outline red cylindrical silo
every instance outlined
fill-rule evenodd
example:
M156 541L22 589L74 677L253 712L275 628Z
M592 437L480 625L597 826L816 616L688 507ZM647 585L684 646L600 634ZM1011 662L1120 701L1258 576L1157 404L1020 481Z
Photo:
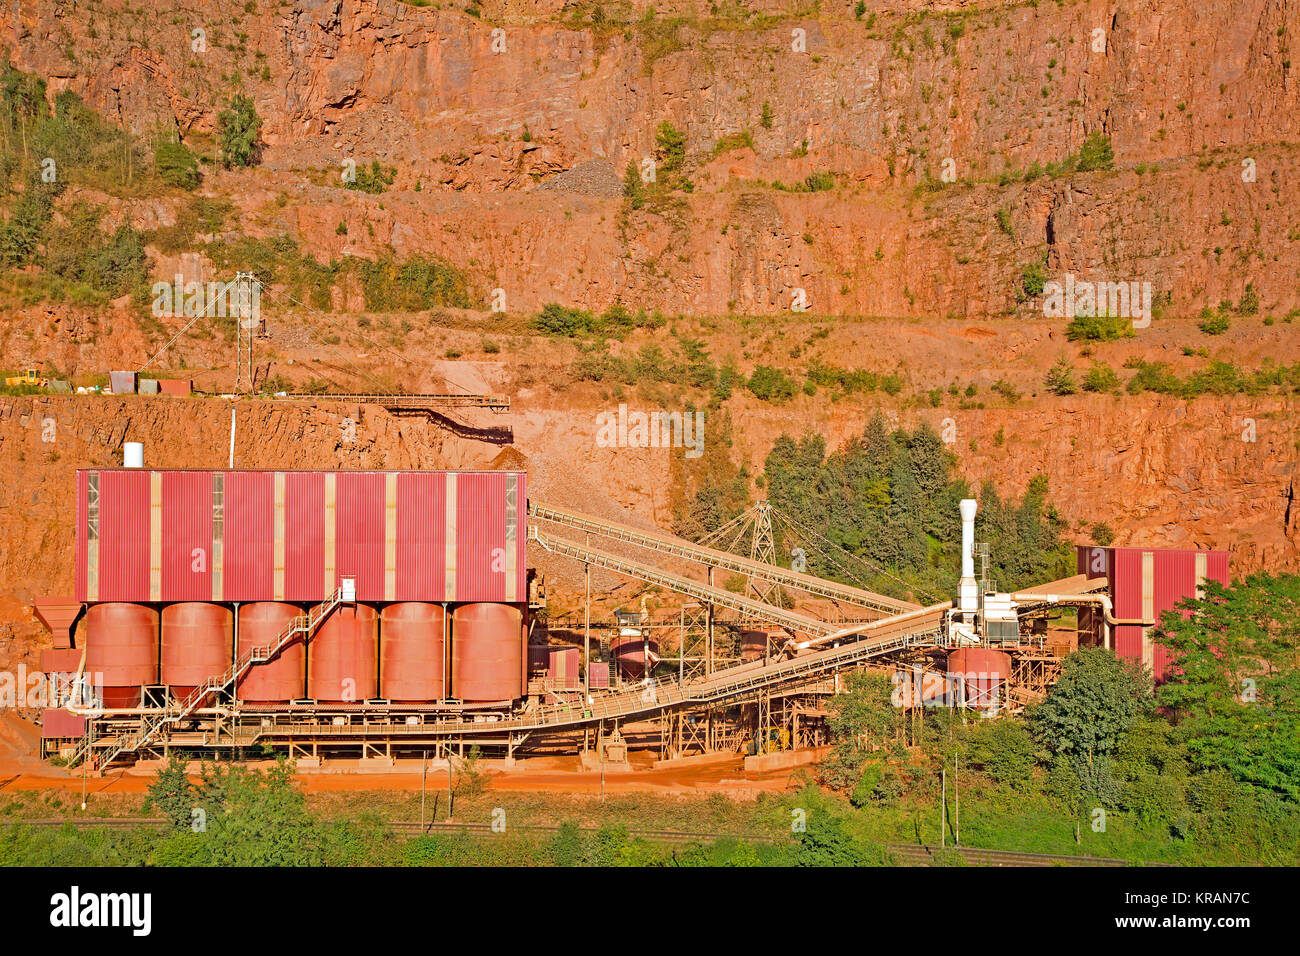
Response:
M373 605L357 604L338 606L324 622L310 642L308 656L308 691L311 698L326 703L345 703L360 702L377 697L378 631L379 617Z
M610 653L621 677L635 680L644 677L654 666L658 659L658 643L655 639L639 636L619 636L610 641Z
M996 708L1000 709L1006 706L1006 684L1011 674L1011 659L1006 653L982 647L959 648L950 652L947 661L953 696L958 703L963 697L967 706L982 709Z
M91 605L86 614L86 656L85 673L90 680L99 682L103 704L106 708L123 708L139 706L141 700L140 685L157 683L159 655L158 644L159 614L154 608L139 604L114 602Z
M497 603L462 604L454 609L452 619L452 694L461 700L479 702L514 700L523 695L526 660L521 622L522 614L518 607Z
M528 685L528 671L529 667L528 654L529 622L526 607L520 613L521 629L521 681L522 693L526 693Z
M160 682L169 685L174 696L183 699L207 679L225 674L230 667L233 638L233 612L223 605L201 602L186 602L167 605L161 613L161 653Z
M445 612L439 604L420 602L405 602L387 605L381 613L381 644L380 697L397 702L430 702L448 697L445 686L444 647Z
M270 661L252 664L238 683L237 696L239 700L252 703L284 703L305 697L306 650L299 636ZM293 604L274 602L253 602L241 606L238 611L238 631L237 654L241 657L254 647L274 646L291 622L303 612Z

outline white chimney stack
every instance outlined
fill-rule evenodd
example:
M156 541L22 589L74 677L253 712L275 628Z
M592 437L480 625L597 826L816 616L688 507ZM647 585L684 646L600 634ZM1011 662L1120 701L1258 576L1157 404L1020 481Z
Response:
M139 442L125 442L123 446L123 466L126 468L143 468L143 444Z
M976 499L963 499L959 505L962 522L962 542L961 579L959 585L959 599L958 610L975 612L979 605L977 584L975 580L974 561L974 525L978 505Z

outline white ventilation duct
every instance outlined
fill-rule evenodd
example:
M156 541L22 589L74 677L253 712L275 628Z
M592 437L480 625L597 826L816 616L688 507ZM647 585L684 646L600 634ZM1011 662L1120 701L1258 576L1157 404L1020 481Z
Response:
M126 468L143 468L143 444L139 442L125 442L123 446L123 466Z
M962 550L958 608L962 612L973 612L978 610L979 598L974 568L974 525L978 504L975 499L963 499L959 505L962 524Z

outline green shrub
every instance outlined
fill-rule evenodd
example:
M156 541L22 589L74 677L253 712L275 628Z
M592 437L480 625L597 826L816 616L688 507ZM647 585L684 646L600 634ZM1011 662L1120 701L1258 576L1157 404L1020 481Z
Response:
M148 276L148 263L142 234L126 224L120 225L111 236L106 236L99 228L104 209L79 203L68 210L64 222L50 230L41 263L49 273L71 283L88 287L111 299L137 291L145 284Z
M1118 390L1120 385L1118 376L1109 366L1101 362L1094 362L1088 371L1081 385L1084 391L1096 393L1111 392Z
M1258 313L1260 302L1259 296L1252 283L1248 283L1243 294L1236 307L1236 311L1238 315L1253 315Z
M381 165L378 160L372 160L369 167L360 166L356 171L355 178L345 183L346 188L371 194L381 194L393 183L396 171L395 167L386 167Z
M172 254L195 248L198 234L216 234L223 230L226 218L233 209L232 204L227 200L194 195L190 197L178 208L174 225L158 228L147 233L147 242L165 253Z
M1047 277L1045 262L1031 262L1024 267L1021 274L1021 291L1026 298L1033 298L1041 294L1045 286Z
M1230 320L1223 312L1212 312L1207 309L1202 312L1201 320L1198 324L1198 328L1207 335L1219 335L1224 333L1230 328Z
M1097 522L1091 525L1090 533L1093 541L1098 545L1106 547L1112 544L1115 537L1114 532L1108 525L1103 522Z
M991 386L991 390L1001 395L1011 404L1015 404L1021 398L1021 393L1007 380L1000 378Z
M669 121L666 120L660 123L656 133L657 156L659 160L659 172L672 173L679 171L682 167L685 159L685 135L680 131Z
M0 266L21 266L31 262L51 220L55 198L62 193L62 183L43 183L38 176L33 175L13 207L8 219L0 224Z
M179 141L165 140L156 145L154 155L154 163L160 179L168 185L188 190L196 189L201 180L197 159L190 149Z
M641 328L658 328L664 324L664 318L658 313L648 314L643 310L633 313L620 303L613 304L602 314L598 315L590 311L563 306L556 303L548 303L529 322L529 328L533 331L548 335L567 337L581 337L603 335L619 337L634 329Z
M634 162L628 162L623 179L623 193L632 209L639 209L645 204L645 188L637 167Z
M1131 320L1123 317L1102 314L1090 316L1075 316L1068 325L1066 331L1067 338L1071 341L1087 340L1104 341L1133 337L1135 333Z
M995 220L1000 231L1007 236L1013 239L1015 238L1015 234L1011 219L1011 215L1009 207L998 207L995 211Z
M795 395L797 390L795 383L783 370L763 365L756 367L747 384L751 392L760 400L777 403L787 401Z
M1037 762L1037 748L1028 727L1022 721L996 720L977 725L972 737L970 757L975 766L996 782L1018 789L1025 789L1032 781Z
M837 388L848 394L859 392L867 393L875 391L879 385L878 375L866 370L851 370L824 364L818 360L814 360L809 365L807 372L807 381L815 387Z
M1137 360L1129 364L1136 371L1127 384L1126 389L1130 394L1139 394L1145 391L1176 395L1182 392L1182 384L1176 374L1169 370L1167 363Z
M444 260L415 256L400 262L391 258L382 258L376 261L354 260L368 312L401 311L415 312L437 307L474 308L480 304L470 291L467 278L461 270Z
M1114 155L1110 139L1099 132L1094 132L1086 138L1079 151L1076 167L1077 171L1082 172L1110 169L1114 166Z
M218 131L222 148L222 160L226 167L247 167L256 161L260 147L259 139L262 122L256 111L253 101L248 96L236 93L230 100L227 108L218 114Z

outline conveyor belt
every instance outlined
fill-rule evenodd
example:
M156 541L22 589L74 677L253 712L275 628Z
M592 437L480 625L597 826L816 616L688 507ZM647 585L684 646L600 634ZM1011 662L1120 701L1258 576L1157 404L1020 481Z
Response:
M660 532L648 531L530 500L528 504L528 514L533 517L665 554L697 561L707 565L751 576L755 576L814 595L871 609L890 615L917 609L918 605L857 588L703 546Z
M838 646L807 652L791 658L736 666L682 684L672 680L651 681L631 691L595 698L588 706L545 705L524 715L493 721L456 719L419 725L390 724L369 728L363 725L289 725L249 728L237 744L246 747L261 739L355 739L375 735L390 739L462 736L469 732L485 736L511 735L540 730L575 728L605 720L641 717L676 708L718 703L857 664L912 647L929 647L941 643L942 618L950 605L942 604L913 613L864 625L862 635L846 635Z
M540 532L536 527L529 527L529 538L549 552L628 575L649 583L655 584L719 607L724 607L763 620L778 623L797 633L812 635L826 635L836 630L836 626L719 588L714 587L623 558L605 551Z

